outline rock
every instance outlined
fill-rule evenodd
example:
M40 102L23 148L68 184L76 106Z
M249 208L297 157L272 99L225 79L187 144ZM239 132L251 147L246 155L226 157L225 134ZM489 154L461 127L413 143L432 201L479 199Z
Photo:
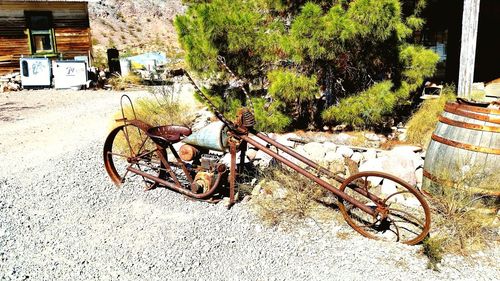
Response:
M193 122L193 126L192 124L191 129L194 133L195 132L205 127L209 124L210 124L210 121L213 116L213 114L209 111L206 109L205 109L198 111L195 115L195 119Z
M350 158L354 153L354 151L350 148L345 146L341 146L337 148L337 153L345 157L346 157Z
M398 136L398 140L402 142L406 141L407 139L407 135L405 131L404 133L400 133Z
M304 168L308 166L304 163L292 157L287 154L283 154L284 157L289 160L301 167ZM298 147L294 148L294 151L305 157L310 158L310 157L304 150L303 146L296 146Z
M323 128L323 131L329 131L330 129L330 127L328 126L323 126L322 130Z
M249 149L246 151L246 155L248 159L252 161L255 160L255 159L257 155L258 150L251 148L253 149Z
M326 153L323 159L325 163L326 162L342 162L344 158L341 154L340 154L336 152L330 151Z
M279 188L275 188L272 193L273 198L278 199L285 199L288 194L288 190L282 187L277 187Z
M351 155L351 160L352 160L358 164L363 160L363 154L359 152L354 152L352 156Z
M331 192L327 192L323 197L319 199L321 202L327 205L332 205L337 204L338 201L335 195L334 196Z
M408 197L410 198L405 198L405 201L404 199L403 204L409 207L418 208L422 205L421 204L419 200L415 197L413 196Z
M421 148L413 146L397 146L393 148L393 149L389 151L388 155L391 157L394 155L399 156L397 157L409 159L413 162L414 171L420 167L423 167L424 162L423 159L414 151L421 149Z
M283 135L277 135L275 136L275 140L281 144L286 146L289 147L294 147L295 144L296 143L287 139L292 138L297 138L299 137L295 134L291 133Z
M384 180L382 184L381 191L381 193L387 196L397 192L396 183L392 181L388 180Z
M422 167L418 168L415 172L416 180L416 184L419 189L422 187L423 179L423 168Z
M259 196L261 192L261 185L259 184L257 184L253 189L251 193L252 196Z
M407 145L398 145L394 147L393 146L392 151L404 150L405 151L411 151L415 153L420 152L422 152L423 148L419 146Z
M331 152L335 152L337 148L337 145L332 142L325 142L324 141L323 146L326 151L326 153Z
M365 133L364 136L367 140L372 141L380 141L380 138L374 133Z
M333 131L342 131L348 126L341 124L343 125L338 125L333 128Z
M264 146L267 146L268 144L268 143L254 135L251 135L250 138L251 138L255 141ZM248 143L248 148L254 148L254 146L253 146L249 144Z
M304 151L308 154L313 161L322 161L326 153L326 150L324 146L320 143L314 142L310 142L312 143L308 143L303 146Z
M341 133L336 136L335 137L335 143L344 144L349 144L352 137L350 135L343 133Z
M398 152L390 151L384 159L382 167L385 172L393 175L400 178L408 183L412 186L416 186L416 179L415 172L416 168L414 163L414 159L411 158L415 155L412 151L411 154L404 153L401 151L396 151Z
M364 160L369 160L378 158L377 157L377 152L374 150L372 149L371 149L367 150L368 151L362 153Z
M257 165L261 168L265 168L269 166L270 163L273 158L267 154L259 150L256 154L254 160L258 161Z
M360 172L367 171L373 171L384 172L383 166L384 164L384 161L388 158L385 157L381 158L375 158L367 160L367 161L360 165L359 170ZM376 186L380 184L382 182L382 178L376 177L369 177L369 180L372 185Z

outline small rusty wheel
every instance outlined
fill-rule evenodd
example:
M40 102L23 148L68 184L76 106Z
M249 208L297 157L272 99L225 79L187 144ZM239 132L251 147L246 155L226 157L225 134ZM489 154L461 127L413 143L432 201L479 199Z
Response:
M380 172L361 172L346 179L339 189L370 208L376 211L376 216L371 215L354 206L354 205L339 198L339 208L348 224L365 237L383 240L401 242L406 244L415 245L424 239L428 234L430 227L430 209L422 194L416 189L401 179L392 175Z
M164 149L158 147L146 134L143 126L137 126L133 124L125 124L117 127L110 132L105 142L103 154L105 167L108 174L116 186L120 186L128 180L140 179L146 184L145 188L148 190L156 187L156 183L143 177L128 171L127 168L132 167L153 175L159 177L163 177L166 173L164 169L161 169L161 163L158 157L157 152Z

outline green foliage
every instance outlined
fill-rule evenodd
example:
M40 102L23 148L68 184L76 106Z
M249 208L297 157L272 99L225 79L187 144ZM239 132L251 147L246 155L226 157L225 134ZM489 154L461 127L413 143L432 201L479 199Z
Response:
M309 77L289 70L275 70L268 73L268 78L270 85L268 92L273 98L287 102L299 102L312 100L318 91L316 76Z
M289 116L285 115L280 109L279 111L280 105L276 103L273 103L266 107L265 99L261 98L257 98L252 100L253 101L257 125L256 129L260 130L276 132L282 132L291 124L292 120Z
M388 114L394 106L397 100L395 93L391 91L393 85L389 80L376 84L370 88L356 95L343 99L338 105L329 108L322 113L322 117L327 120L336 120L337 122L344 123L359 127L368 126L380 123L383 118L383 116Z
M424 78L432 75L438 59L436 54L419 46L411 45L406 42L414 31L422 28L424 21L418 16L425 5L425 0L415 1L413 14L403 15L401 0L304 1L256 0L237 1L221 0L205 1L193 0L185 1L188 6L187 13L176 17L175 24L188 66L193 70L217 82L213 84L228 84L227 75L221 75L222 70L217 64L216 57L221 55L226 59L226 63L235 73L248 81L250 89L255 89L251 96L262 97L268 92L276 108L293 119L292 126L306 127L320 114L322 108L317 106L314 96L321 92L325 97L327 110L321 115L327 123L345 123L355 126L372 126L380 122L384 116L392 114L422 83ZM352 102L355 108L348 108ZM381 93L375 91L382 89Z
M420 46L410 45L406 45L401 48L400 55L400 59L404 69L403 74L405 81L410 85L412 90L416 89L419 86L424 82L424 78L427 77L432 76L435 70L435 67L439 59L438 55L432 51L424 48Z

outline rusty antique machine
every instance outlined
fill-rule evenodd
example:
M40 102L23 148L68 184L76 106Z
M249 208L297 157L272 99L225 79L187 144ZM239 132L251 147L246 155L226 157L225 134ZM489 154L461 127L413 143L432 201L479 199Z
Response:
M421 192L401 179L387 173L375 172L361 172L345 178L325 168L296 152L292 149L277 142L265 134L254 129L255 121L253 112L247 108L240 108L236 120L232 121L225 118L199 88L187 72L182 72L190 79L198 93L212 109L219 120L194 133L187 126L169 125L154 127L136 118L134 113L134 119L126 118L122 111L123 118L117 121L124 122L110 132L105 142L103 155L106 171L116 185L120 186L127 180L140 179L146 184L146 189L165 187L189 197L210 202L216 202L225 196L229 196L230 206L236 201L235 192L236 178L245 165L245 154L249 145L267 154L280 163L308 178L338 198L338 207L348 224L361 234L370 238L396 241L412 245L420 242L428 235L430 224L430 209ZM338 189L328 182L333 180L341 183ZM232 76L236 77L221 59L220 62ZM248 99L248 93L241 87ZM227 166L224 158L230 160ZM299 161L303 163L302 167L298 165Z

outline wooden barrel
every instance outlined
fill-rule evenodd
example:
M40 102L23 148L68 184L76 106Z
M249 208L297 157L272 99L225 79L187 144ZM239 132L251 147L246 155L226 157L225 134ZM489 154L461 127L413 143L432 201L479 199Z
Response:
M455 103L448 103L439 119L439 123L432 136L431 142L427 150L424 166L423 190L432 193L434 188L444 185L466 188L478 193L500 196L500 110Z

